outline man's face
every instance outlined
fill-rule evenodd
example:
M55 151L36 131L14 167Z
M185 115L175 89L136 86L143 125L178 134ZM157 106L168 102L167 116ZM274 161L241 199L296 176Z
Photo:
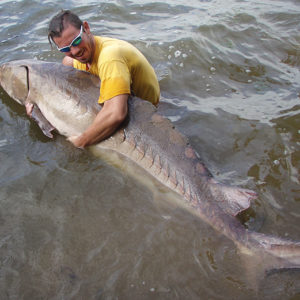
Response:
M85 22L83 25L82 39L81 43L76 46L71 46L69 52L64 52L66 56L73 58L83 63L91 63L93 58L95 45L94 44L93 36L91 35L88 24ZM54 37L53 39L56 45L60 48L70 45L75 38L80 34L80 29L75 28L73 25L67 24L60 37Z

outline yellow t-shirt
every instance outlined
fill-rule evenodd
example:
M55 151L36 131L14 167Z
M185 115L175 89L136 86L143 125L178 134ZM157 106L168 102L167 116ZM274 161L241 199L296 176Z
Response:
M74 59L73 61L73 65L76 69L87 71L99 77L101 81L100 94L98 102L102 103L120 94L133 94L156 105L159 102L160 90L157 78L154 70L142 53L132 45L124 41L110 38L94 36L96 45L93 61L88 71L86 65Z

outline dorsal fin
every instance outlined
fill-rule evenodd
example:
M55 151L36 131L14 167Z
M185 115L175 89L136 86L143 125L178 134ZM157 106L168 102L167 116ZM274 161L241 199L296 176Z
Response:
M225 212L230 215L235 216L250 207L250 200L257 198L257 194L254 191L237 187L228 186L217 182L213 179L211 179L210 189L218 204L221 209Z

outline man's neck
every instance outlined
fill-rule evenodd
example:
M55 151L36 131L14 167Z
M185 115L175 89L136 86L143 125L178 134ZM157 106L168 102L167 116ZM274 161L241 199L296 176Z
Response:
M94 59L96 44L94 36L91 34L91 42L93 46L91 47L93 47L93 51L91 56L91 60L85 65L87 65L87 69L90 69L92 63Z

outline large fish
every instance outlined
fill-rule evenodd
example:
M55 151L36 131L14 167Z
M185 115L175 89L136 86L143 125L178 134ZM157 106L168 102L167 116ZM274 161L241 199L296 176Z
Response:
M154 106L146 101L133 97L129 101L129 113L126 121L113 136L89 148L96 153L104 150L110 153L114 152L133 161L162 183L181 195L186 205L190 207L201 219L208 223L235 243L248 260L256 261L257 265L263 262L265 267L274 269L283 268L300 268L300 243L270 236L260 233L249 231L237 220L236 215L249 207L251 198L256 198L255 192L235 187L227 186L217 182L205 166L198 155L190 145L187 138L177 131L171 122L159 114ZM20 104L33 103L33 117L47 136L51 137L54 129L59 133L67 137L78 135L84 131L91 123L101 107L97 104L100 82L98 78L90 74L56 63L50 63L31 60L23 60L5 63L0 66L0 81L1 85L8 95Z

